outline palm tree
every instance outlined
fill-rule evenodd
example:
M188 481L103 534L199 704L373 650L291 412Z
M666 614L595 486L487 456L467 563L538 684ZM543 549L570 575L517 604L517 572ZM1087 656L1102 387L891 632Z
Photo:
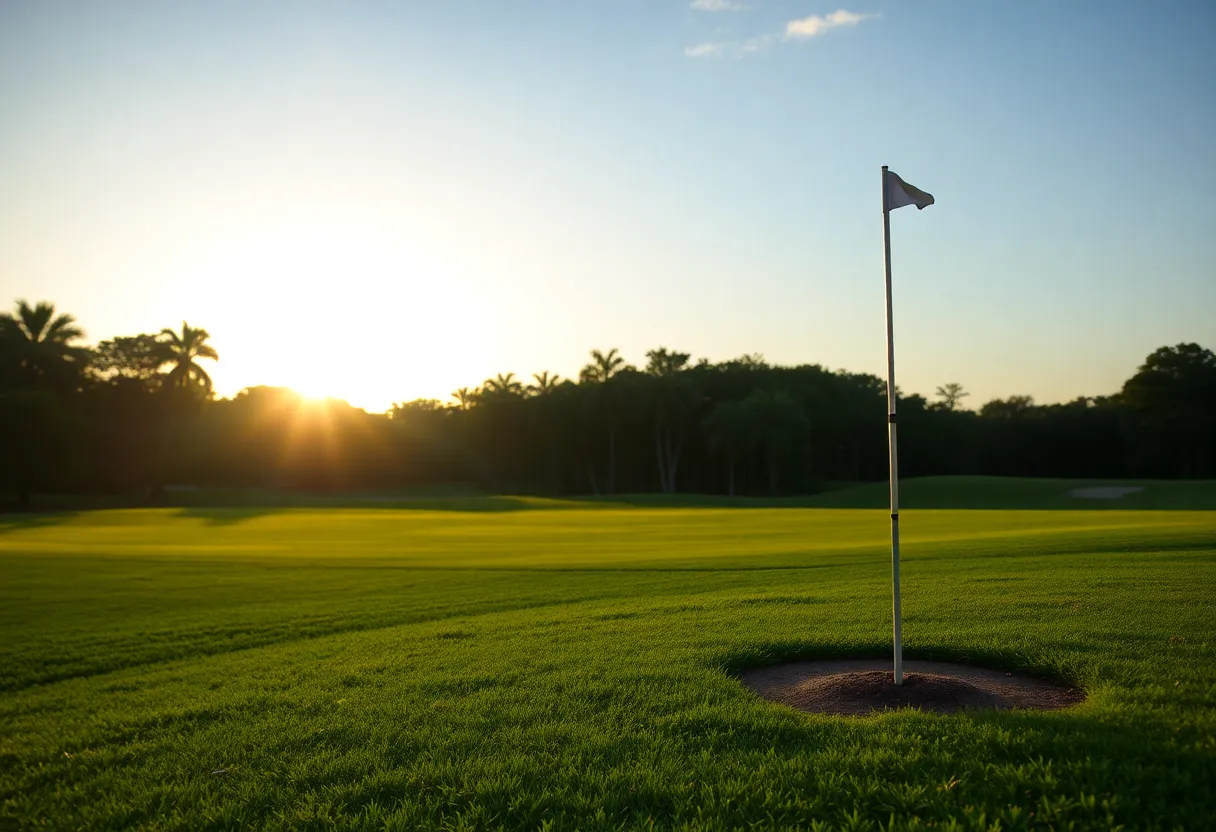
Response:
M524 385L511 373L500 373L484 382L479 397L479 407L472 413L474 429L479 438L486 476L491 486L496 489L512 488L517 481L518 467L517 462L521 446L520 439Z
M545 446L548 461L550 486L555 493L560 492L561 476L560 413L563 399L556 393L564 387L559 375L548 371L532 374L534 383L528 385L526 392L532 400L530 403L528 428L534 437L533 444Z
M616 347L605 353L597 349L591 350L592 362L585 366L580 373L580 380L586 382L605 382L624 369L625 361Z
M615 376L627 369L623 358L616 347L605 353L595 348L591 352L592 361L580 371L580 382L597 386L596 392L600 394L593 398L597 406L605 415L608 425L608 457L607 490L609 494L615 493L615 480L616 464L615 446L616 426L612 403L606 393L605 385ZM595 484L594 470L592 469L592 482L593 490L598 490Z
M559 384L560 375L547 371L532 374L535 383L528 385L527 392L533 395L540 396L549 394L556 390Z
M683 440L682 424L696 406L696 391L685 371L691 354L670 351L664 346L647 352L648 363L646 370L653 399L654 413L655 441L661 489L664 493L675 493L676 476Z
M193 328L183 321L180 333L168 328L163 329L160 335L164 359L163 363L173 365L165 379L168 386L185 389L195 385L208 395L212 389L212 380L205 370L197 363L197 359L218 360L218 355L213 347L206 343L210 336L206 330L199 328Z
M489 393L509 395L518 395L522 394L524 388L522 382L516 379L514 372L509 372L505 374L499 373L494 379L487 379L484 383L484 390Z
M456 400L460 410L468 410L476 400L477 396L477 392L466 387L461 387L451 393L452 398Z
M56 315L54 305L44 301L32 307L26 300L18 300L14 314L0 314L0 346L11 348L21 375L28 377L35 386L42 379L62 380L81 363L87 354L86 350L74 346L70 343L85 336L70 314Z

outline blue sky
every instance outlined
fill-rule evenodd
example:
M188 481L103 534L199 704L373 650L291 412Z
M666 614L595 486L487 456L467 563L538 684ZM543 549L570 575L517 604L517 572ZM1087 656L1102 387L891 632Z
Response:
M576 373L591 348L619 347L634 363L659 344L718 360L756 351L775 361L884 373L880 164L937 196L935 207L892 214L899 386L925 395L947 380L964 383L973 404L1018 393L1049 401L1113 392L1152 348L1189 340L1216 347L1213 136L1216 132L1216 7L1209 2L874 2L458 2L2 4L0 15L0 299L48 299L79 318L93 340L187 321L209 329L222 358L213 375L223 395L255 383L285 384L375 409L415 396L440 397L500 371Z

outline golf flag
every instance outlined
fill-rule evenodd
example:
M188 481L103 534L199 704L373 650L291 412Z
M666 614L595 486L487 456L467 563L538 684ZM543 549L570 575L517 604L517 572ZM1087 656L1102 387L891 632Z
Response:
M900 587L898 470L895 368L893 334L893 313L891 269L890 210L914 204L919 210L935 203L933 196L907 183L884 165L882 170L887 340L888 375L887 380L889 456L889 478L891 525L893 639L893 680L895 685L903 685L902 631Z
M919 189L907 183L892 171L885 170L885 199L887 210L892 210L909 205L916 205L919 211L934 203L934 197L930 194Z

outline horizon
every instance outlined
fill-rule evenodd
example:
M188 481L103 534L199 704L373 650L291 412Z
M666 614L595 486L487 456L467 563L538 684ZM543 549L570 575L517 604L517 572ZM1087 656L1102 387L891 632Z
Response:
M418 397L448 401L452 390L501 373L553 372L574 380L590 349L618 347L632 364L660 345L718 362L757 352L777 366L812 364L885 378L880 165L936 196L936 205L892 219L897 387L932 398L936 386L958 381L978 404L1023 394L1045 404L1114 393L1156 347L1214 341L1216 242L1204 222L1216 175L1202 160L1216 126L1216 104L1203 86L1216 72L1216 8L1184 1L1149 16L1125 4L1030 2L983 8L948 0L915 10L889 1L847 6L810 2L702 2L587 4L299 5L251 8L232 1L186 8L139 2L66 8L19 1L0 8L0 100L11 127L0 135L0 296L50 301L79 320L89 343L189 323L206 328L221 356L212 373L220 396L254 386L288 387L310 398L335 398L374 413Z
M290 391L310 403L334 402L342 403L371 414L387 414L399 405L415 401L436 401L450 407L456 400L452 393L461 388L477 391L494 379L493 375L475 383L455 384L447 395L417 396L410 398L395 398L382 409L367 406L340 396L323 393L313 394L289 385L255 382L233 391L211 390L215 400L231 400L248 390L266 388ZM864 374L846 367L831 367L821 362L809 361L786 363L772 361L762 354L751 352L717 360L691 354L688 364L690 369L703 360L715 366L743 359L759 360L771 368L818 367L835 374ZM960 399L953 407L958 410L978 412L984 403L1029 394L1009 393L980 400L974 397L971 390L963 383L963 396L974 400L969 404ZM1043 401L1031 396L1035 405L1063 404L1083 399L1100 398L1117 395L1123 386L1121 382L1117 389L1098 394L1079 394L1056 401ZM932 404L939 397L936 391L911 390L901 383L897 375L896 383L901 400L917 394ZM158 332L128 333L101 338L90 338L86 327L83 346L93 350L102 342L118 337L141 335L159 337ZM501 375L511 374L526 387L544 370L523 372L504 370ZM555 373L559 382L583 383L579 379L580 370L589 363L585 361L569 374ZM644 372L645 361L634 361L630 356L622 354L626 366ZM220 362L207 361L206 369L213 377ZM1142 364L1143 359L1127 371L1127 378L1131 376ZM661 345L650 348L655 350L665 348L679 352L678 348ZM56 314L74 314L55 305ZM867 373L885 384L885 378L876 373ZM223 359L223 347L217 347L221 363ZM1174 344L1163 344L1159 347L1179 346ZM589 355L596 347L586 351Z

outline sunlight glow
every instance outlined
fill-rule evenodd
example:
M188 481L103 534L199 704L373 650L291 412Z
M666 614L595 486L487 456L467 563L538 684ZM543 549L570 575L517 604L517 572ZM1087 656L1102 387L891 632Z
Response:
M484 356L477 302L464 285L434 264L385 241L330 221L323 226L288 228L221 249L202 262L189 284L213 287L198 314L224 349L213 374L219 395L231 395L250 385L286 386L311 399L337 398L371 411L384 411L394 403L429 393L467 375Z

